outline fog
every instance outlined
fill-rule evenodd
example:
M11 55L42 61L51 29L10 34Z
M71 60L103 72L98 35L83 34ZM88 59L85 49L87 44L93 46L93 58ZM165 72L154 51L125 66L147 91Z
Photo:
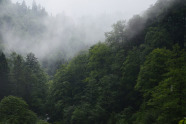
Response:
M64 13L68 15L68 16L75 17L73 16L79 17L87 15L99 15L104 13L105 14L111 14L120 13L121 18L123 18L127 19L131 17L135 14L138 14L147 9L148 7L156 2L156 0L35 0L36 3L39 4L45 8L49 14L51 14L55 15L60 13ZM32 1L34 0L25 0L26 4L31 7L32 5ZM11 0L15 3L18 2L20 3L24 0Z
M128 20L135 14L143 14L145 10L155 3L156 0L111 0L108 1L104 0L95 0L93 1L81 0L35 0L35 3L31 0L25 0L25 4L22 0L11 0L15 4L10 3L6 4L0 6L1 11L0 16L1 20L3 20L0 25L1 29L1 34L0 38L2 39L4 51L8 53L14 51L20 54L25 55L30 52L32 52L40 59L51 59L56 57L54 56L62 56L68 58L72 57L76 54L81 50L87 49L92 45L98 42L103 42L105 39L104 33L111 30L111 26L119 20Z

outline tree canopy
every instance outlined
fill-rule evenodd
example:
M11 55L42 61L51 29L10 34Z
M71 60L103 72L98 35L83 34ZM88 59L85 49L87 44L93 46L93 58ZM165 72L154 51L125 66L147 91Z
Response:
M49 54L45 55L47 61L41 62L34 53L26 53L23 55L13 52L10 54L4 51L3 39L0 31L0 124L46 124L50 122L54 124L167 124L186 123L185 118L186 114L186 36L185 30L186 25L185 20L186 6L186 2L182 0L158 0L156 4L152 6L142 15L136 15L128 21L119 21L114 24L111 31L105 33L106 40L93 45L88 50L82 51L77 54L69 60L62 58L66 55L60 53L50 54L57 60L52 60ZM19 35L23 36L28 35L34 37L39 40L42 33L45 29L42 24L28 22L31 21L36 22L42 16L47 16L44 10L33 2L32 9L27 8L24 2L21 4L14 4L0 0L0 5L7 4L12 5L14 9L7 9L16 15L0 17L0 24L5 23L11 30L16 19L15 28L23 31ZM21 16L25 18L14 18ZM23 22L29 20L23 24L18 21ZM5 29L1 24L0 28ZM33 41L32 44L39 42ZM20 13L17 13L19 9Z

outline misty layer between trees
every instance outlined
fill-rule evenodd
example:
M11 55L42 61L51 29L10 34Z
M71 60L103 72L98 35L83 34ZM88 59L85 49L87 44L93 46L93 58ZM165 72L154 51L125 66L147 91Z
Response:
M49 71L48 73L52 75L54 74L56 69L55 65L59 65L63 63L63 61L67 60L71 58L75 55L81 50L87 50L92 45L100 41L104 41L105 38L103 33L111 29L110 27L118 17L116 16L118 15L112 16L105 14L96 17L92 16L85 16L75 19L64 14L60 14L55 16L49 16L45 9L33 2L31 9L27 7L24 1L20 4L20 3L13 4L8 0L1 0L0 11L1 11L0 16L1 20L0 31L2 35L0 36L2 44L3 44L4 52L7 53L15 52L25 56L31 52L37 55L37 56L42 62L44 67Z
M105 38L102 32L108 27L102 27L102 20L97 28L88 18L81 18L79 22L75 22L70 18L64 15L60 15L55 17L49 16L44 9L34 3L31 9L26 6L24 2L21 4L14 4L7 0L0 0L0 94L0 124L46 124L50 123L55 124L178 124L186 124L186 108L186 0L159 0L141 15L136 15L127 22L123 20L117 22L112 26L112 30L105 33ZM104 16L99 18L104 21ZM105 42L99 42L100 39Z

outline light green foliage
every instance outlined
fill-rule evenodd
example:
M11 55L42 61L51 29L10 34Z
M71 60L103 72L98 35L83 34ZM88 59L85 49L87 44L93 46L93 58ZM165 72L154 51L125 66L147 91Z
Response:
M155 122L157 117L157 110L150 107L150 109L148 109L147 104L146 102L151 98L152 92L154 87L158 85L158 83L164 79L163 73L164 75L167 71L168 72L166 64L167 60L170 58L171 54L172 53L168 50L164 49L154 49L146 58L146 60L142 66L141 66L137 81L137 83L135 87L137 89L143 93L144 101L144 102L141 106L141 112L138 113L137 118L137 123L142 123L147 124L151 122Z
M184 51L180 50L178 46L176 44L173 51L171 51L163 49L156 49L151 53L150 53L145 62L144 66L142 66L138 77L138 81L136 87L137 88L144 94L145 102L141 109L141 112L142 116L139 115L138 118L141 122L146 124L153 121L158 123L161 124L173 124L177 122L185 115L185 108L186 110L185 102L186 100L184 96L186 95L185 80L186 75L185 70L185 57L186 53ZM157 59L158 61L155 60Z
M184 120L180 120L178 124L186 124L186 119L182 119Z
M154 87L158 86L159 82L165 79L164 74L168 72L167 67L168 67L166 64L167 60L171 58L171 51L170 51L166 49L154 49L146 58L146 60L142 66L141 66L137 81L137 83L135 87L137 89L143 93L144 101L144 102L141 106L141 111L138 116L137 118L137 122L147 124L151 122L156 122L156 121L158 114L156 109L153 108L155 107L148 107L147 102L152 96L152 94Z
M6 123L7 124L36 124L37 118L36 114L28 109L28 106L26 102L20 98L12 96L8 96L1 100L0 105L0 122L4 124Z
M109 111L111 111L118 108L115 106L115 102L117 102L116 88L117 89L119 85L119 83L117 75L114 74L115 70L111 71L114 62L112 58L113 56L111 49L108 45L101 43L99 43L91 48L89 52L89 61L88 66L91 71L90 72L88 78L86 78L86 82L88 83L87 90L88 88L89 99L91 102L99 105L103 108ZM109 106L112 104L114 106ZM97 99L97 104L96 102Z
M185 83L186 79L185 80L186 74L186 63L185 65L186 57L185 59L186 52L180 50L178 46L174 46L174 49L170 57L170 59L168 59L166 64L168 65L168 71L165 75L165 79L159 82L158 86L154 87L153 90L152 95L152 99L149 100L148 104L151 105L155 106L160 112L162 114L159 114L157 119L159 124L167 123L172 124L177 122L182 117L185 115L186 107L186 97L185 99L186 93L186 87Z
M137 81L137 83L135 87L139 90L143 92L147 92L144 94L146 95L151 91L151 87L152 88L158 84L162 79L163 77L164 79L163 74L166 73L168 71L166 66L165 64L170 57L171 53L169 50L163 49L154 49L146 58L146 60L142 66L141 66Z

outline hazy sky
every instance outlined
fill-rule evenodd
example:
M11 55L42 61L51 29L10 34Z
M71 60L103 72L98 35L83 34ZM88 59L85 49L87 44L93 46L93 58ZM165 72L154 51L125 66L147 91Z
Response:
M75 16L77 17L87 15L92 15L107 14L111 14L120 13L124 14L126 18L132 17L132 15L141 13L145 10L151 5L155 3L158 0L35 0L37 4L41 4L41 6L45 7L45 8L49 14L51 14L55 15L59 13L64 13L69 16ZM26 0L24 1L28 4L27 5L31 6L33 0ZM14 2L21 2L24 0L11 0Z

